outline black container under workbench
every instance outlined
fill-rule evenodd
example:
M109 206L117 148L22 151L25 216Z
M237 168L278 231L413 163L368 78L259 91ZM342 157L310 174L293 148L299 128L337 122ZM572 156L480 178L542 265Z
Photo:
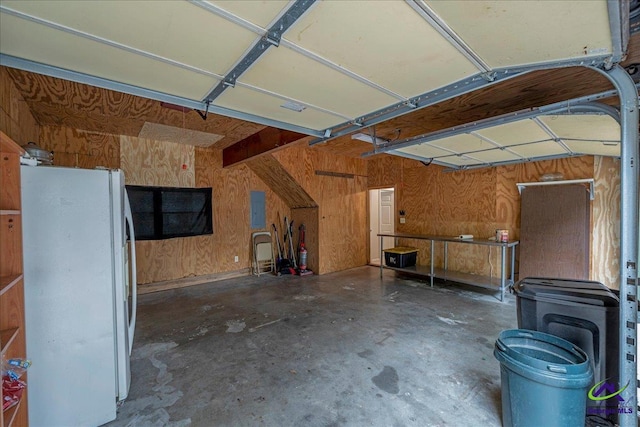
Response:
M569 280L564 279L528 277L518 282L514 287L517 298L517 319L519 328L543 332L560 337L578 346L585 351L592 362L595 383L606 380L618 381L619 329L619 299L615 292L598 282Z
M415 266L416 262L418 249L410 247L393 247L395 248L386 249L384 250L385 256L385 264L390 267L403 268Z

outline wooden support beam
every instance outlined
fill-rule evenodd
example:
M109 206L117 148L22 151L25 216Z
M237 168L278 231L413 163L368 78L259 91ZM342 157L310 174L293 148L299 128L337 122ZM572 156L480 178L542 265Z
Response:
M297 181L289 173L276 158L268 154L246 161L247 166L264 182L292 209L299 208L311 208L319 206Z
M291 131L277 129L277 128L268 127L228 147L223 149L223 167L227 167L283 146L307 137L306 135Z

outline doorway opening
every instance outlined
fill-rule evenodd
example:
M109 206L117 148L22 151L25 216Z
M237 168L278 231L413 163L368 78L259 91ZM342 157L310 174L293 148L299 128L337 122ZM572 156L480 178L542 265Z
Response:
M395 205L394 188L377 189L369 190L370 212L370 237L369 241L370 252L369 259L371 265L380 265L381 261L381 250L387 249L394 246L395 239L391 237L385 237L381 247L380 237L376 235L380 233L389 234L395 233Z

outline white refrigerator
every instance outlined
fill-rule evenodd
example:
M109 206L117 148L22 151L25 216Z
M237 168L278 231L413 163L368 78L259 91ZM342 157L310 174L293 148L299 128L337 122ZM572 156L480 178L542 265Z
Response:
M103 424L116 418L117 403L127 397L131 378L129 360L134 336L136 307L135 244L133 224L122 171L97 169L93 170L46 166L21 166L21 172L27 357L33 361L28 373L29 418L31 427L80 426L94 426Z

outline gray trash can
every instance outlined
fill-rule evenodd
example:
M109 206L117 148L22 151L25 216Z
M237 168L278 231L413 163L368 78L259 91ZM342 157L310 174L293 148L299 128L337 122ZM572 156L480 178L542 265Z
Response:
M535 330L562 338L580 347L589 356L594 372L594 383L610 379L614 381L618 379L619 333L619 297L611 290L599 282L548 278L528 277L518 282L514 287L517 299L517 309L518 329Z
M591 364L585 352L571 343L558 337L540 332L520 329L502 331L495 344L494 355L501 364L502 414L503 426L532 427L546 426L551 427L584 427L587 393L593 382L593 372Z

